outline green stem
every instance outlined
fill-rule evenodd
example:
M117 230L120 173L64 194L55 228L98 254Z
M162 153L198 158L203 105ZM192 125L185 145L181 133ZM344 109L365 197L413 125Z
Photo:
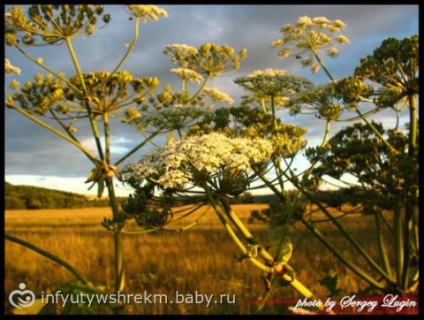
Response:
M172 129L169 134L169 136L168 136L166 145L168 146L172 144L174 141L175 133L175 129Z
M319 56L315 51L311 49L311 51L314 56L328 77L331 81L334 81L334 79L325 65L322 61Z
M358 107L356 107L355 110L359 116L373 131L382 141L389 149L391 151L395 153L398 153L388 141L382 135L375 127L360 111Z
M281 168L281 158L278 157L278 158L273 161L274 166L276 170L276 173L279 185L280 185L280 189L281 188L279 193L284 194L284 183L282 177L283 176Z
M397 282L399 286L401 282L401 276L403 265L403 253L402 221L402 217L400 205L395 203L394 212L393 227L394 231L395 253L395 262Z
M115 292L120 292L124 290L125 286L124 258L123 247L123 237L122 232L120 228L114 230L114 246L115 268ZM108 189L109 199L114 219L116 221L119 223L119 213L113 182L113 177L106 179L106 184ZM121 309L117 308L115 312L120 312Z
M360 268L355 264L349 260L345 259L345 257L332 245L326 240L324 235L316 228L302 217L301 218L300 218L302 222L314 235L316 237L320 240L322 244L330 250L339 260L356 274L367 282L374 287L380 290L386 289L385 285L379 282L372 276L366 273Z
M98 159L89 151L83 146L79 143L68 136L64 134L48 124L34 116L22 109L14 105L7 102L5 102L7 106L17 111L26 117L55 134L64 139L79 149L95 164L99 163Z
M129 55L132 51L134 47L137 42L139 35L139 22L140 18L136 16L135 21L135 25L134 36L132 41L127 51L124 56L115 68L110 74L108 78L106 79L105 83L107 83L114 74L122 65L128 57Z
M413 156L415 151L416 146L417 134L418 129L417 126L417 100L416 96L409 96L408 99L409 99L410 119L410 124L409 143L408 154L409 156Z
M123 236L121 230L117 230L115 231L114 232L114 237L115 259L115 292L120 292L124 290L125 286L125 277L124 266L123 243Z
M198 90L187 102L187 104L191 102L199 96L199 95L204 89L209 81L212 77L211 74L208 74L207 78L206 78L201 86Z
M409 286L409 275L410 271L411 249L411 236L414 231L413 222L413 216L414 212L412 204L407 203L405 207L405 219L404 230L403 237L404 235L403 250L403 266L401 282L401 287L405 290L407 290Z
M273 129L274 131L277 127L277 122L275 108L275 99L274 95L271 95L271 108L273 120Z
M187 98L188 96L188 88L187 81L184 79L182 79L182 97ZM182 101L183 103L186 101Z
M50 253L24 240L15 237L8 234L5 234L5 239L19 244L29 249L34 251L47 258L60 265L66 269L85 285L89 284L89 281L77 270L72 266L65 261Z
M250 262L266 273L273 273L274 269L271 267L264 264L255 258L249 255L249 251L242 242L237 235L227 220L225 216L221 211L218 205L215 200L211 194L209 186L204 185L204 189L206 192L209 202L212 206L215 212L218 216L221 222L224 226L230 236L235 243L239 248L244 256L248 258Z
M343 255L339 253L337 249L322 235L320 231L302 217L301 216L301 221L334 255L344 264L349 267L352 271L375 287L379 289L385 289L384 285L381 284L373 279L373 277L369 275L362 270L356 265L350 261L346 259ZM364 255L366 259L387 281L392 282L390 278L386 274L369 256L346 232L342 227L341 230L342 234ZM277 196L282 202L282 199L279 192L276 192L276 188L270 184L269 180L265 177L263 175L259 174L260 177L265 184L272 189ZM327 212L327 217L340 228L340 224ZM315 204L317 204L324 213L326 213L325 209L319 202ZM294 183L295 187L299 188L300 192L302 192L306 195L303 190L298 184ZM310 200L314 202L312 197Z
M220 202L221 203L225 213L226 213L230 220L236 227L240 232L249 244L255 245L259 245L257 241L255 240L253 236L244 224L234 212L231 207L223 198ZM270 254L269 254L267 250L261 246L260 245L259 253L267 262L267 264L271 264L274 263L274 257Z
M330 133L331 125L331 120L327 120L326 123L324 135L321 145L321 146L325 146L328 141Z
M208 197L209 202L212 206L217 214L219 218L227 230L227 231L241 250L244 255L248 255L249 252L242 242L237 236L231 227L225 216L221 211L218 205L215 200L211 194L209 187L205 184L204 188ZM297 291L305 297L310 299L315 296L312 292L299 281L291 275L287 273L285 273L280 276L286 281ZM228 211L228 213L231 219L236 225L242 233L245 238L253 239L253 237L238 217L234 213L231 209L226 208L227 205L223 205L224 207L224 211ZM275 274L276 270L273 268L265 265L253 257L249 257L249 260L256 266L267 273L271 274ZM270 262L274 260L272 256L263 248L260 252L261 256ZM323 305L321 307L320 309L323 309Z
M110 136L110 130L108 113L106 112L104 113L103 114L104 131L105 139L105 160L108 165L110 164L110 143L111 145Z
M114 165L117 166L126 160L132 155L145 145L150 141L157 135L161 132L162 129L160 129L156 131L152 133L152 134L139 144L130 151L116 162Z
M83 91L84 96L84 100L83 104L85 104L89 118L96 144L100 159L103 161L104 157L101 143L97 125L94 118L90 105L88 98L88 93L80 66L74 50L72 44L71 39L67 37L65 41L73 63L77 74L80 80Z
M374 214L376 228L377 242L379 251L382 263L387 274L392 279L390 263L389 262L385 244L384 243L384 238L383 231L381 227L381 213L378 212Z
M268 114L268 111L266 107L265 99L263 98L261 98L260 103L261 106L264 112L264 113Z
M123 249L123 238L122 233L120 227L114 231L115 269L115 292L120 292L124 290L125 286L124 258ZM120 223L119 218L119 212L113 181L113 177L106 177L106 183L108 191L110 205L111 207L114 220L118 223ZM103 117L104 124L105 144L105 170L108 170L110 163L110 132L108 114L104 112ZM114 311L118 312L122 312L121 308L118 308Z
M39 63L36 58L33 57L26 52L21 48L19 46L15 46L18 51L19 51L26 57L30 60L35 63L42 68L47 71L54 75L58 78L63 81L70 87L76 91L80 93L81 93L81 90L76 87L76 86L69 82L67 78L64 77L64 76L50 68L50 67L45 66L43 63Z
M79 63L74 50L73 47L71 39L67 37L66 39L65 37L65 41L69 52L77 74L80 80L83 91L83 92L86 96L87 93L87 90L84 79L83 74L80 67Z
M72 132L68 130L66 125L64 123L56 114L52 109L49 109L50 114L51 114L56 121L57 122L58 122L60 126L61 126L64 131L66 131L69 137L76 142L79 143L78 139L76 137Z
M303 192L308 199L317 205L320 210L325 214L338 229L341 233L352 245L364 258L374 270L380 274L386 281L391 282L392 280L388 275L374 260L363 248L343 227L328 211L320 202L315 200L314 197L307 193ZM302 187L297 184L297 187L301 189Z

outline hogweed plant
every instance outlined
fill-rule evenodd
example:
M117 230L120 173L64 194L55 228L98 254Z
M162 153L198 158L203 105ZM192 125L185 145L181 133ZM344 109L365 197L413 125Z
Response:
M131 5L127 7L134 25L134 35L132 41L126 44L127 49L123 57L111 71L86 72L81 69L73 44L74 38L87 38L94 33L99 22L109 23L111 16L105 13L103 5L31 5L26 12L22 8L15 6L5 14L5 44L13 47L25 57L46 71L46 74L37 73L33 78L22 85L15 79L10 81L9 87L13 92L6 93L6 106L38 124L79 149L92 162L93 167L85 182L97 187L99 198L107 189L112 215L111 219L105 218L102 224L113 234L115 262L115 292L125 290L125 278L122 229L127 217L119 208L114 189L114 179L122 180L120 165L161 133L175 131L179 133L194 119L207 112L216 104L231 102L228 95L205 86L210 79L239 68L240 60L246 56L246 50L237 53L227 45L205 44L198 49L183 45L171 45L166 48L166 54L172 54L172 61L181 67L170 71L181 79L182 87L181 91L175 91L167 84L160 93L156 93L161 81L155 77L136 77L129 71L121 69L137 42L139 35L139 23L168 16L166 11L156 6L148 5ZM116 161L112 163L111 140L111 124L117 125L116 121L134 126L145 133L145 137L133 149ZM76 75L68 76L50 67L43 59L32 56L25 47L65 44ZM73 274L89 292L101 291L75 268L62 259L19 238L6 234L6 239L22 245L37 252L61 265ZM78 137L78 128L89 125L96 144L97 155L87 149ZM12 65L9 59L5 59L6 75L20 74L20 69ZM111 305L114 313L122 313L123 305ZM189 89L189 82L194 82L197 87L193 94Z
M345 24L338 20L332 22L325 18L314 18L302 17L294 24L282 27L284 37L272 44L280 49L279 55L284 58L289 56L290 50L286 45L291 44L311 55L325 72L331 82L327 85L302 93L286 104L293 114L313 112L326 123L322 145L305 150L311 165L301 176L289 167L283 174L298 190L298 197L316 204L349 243L355 255L349 256L323 235L312 220L301 214L296 217L345 265L370 285L370 290L403 295L416 295L419 280L418 259L418 150L417 142L418 128L417 99L419 91L418 78L418 35L400 40L391 38L384 41L372 54L361 60L361 64L355 71L353 76L336 81L319 57L319 49L331 44L323 30L335 32ZM339 217L354 213L375 216L375 236L380 256L374 257L350 235L346 228L339 221ZM368 118L372 115L386 109L393 109L396 114L396 126L389 130ZM330 122L347 122L360 121L329 138ZM409 111L409 124L406 133L399 129L399 115L404 110ZM318 188L323 181L334 185L339 189L331 194ZM283 202L287 200L270 180L263 179ZM384 237L385 231L392 235L395 244L388 246ZM340 43L349 43L345 36L338 36L334 39ZM347 204L351 205L348 209L343 207ZM328 53L335 52L331 47ZM322 31L315 32L316 27ZM316 66L313 71L319 71Z
M112 216L103 220L102 225L113 234L115 253L115 292L125 289L124 257L122 248L123 234L134 234L163 229L180 232L194 226L206 211L198 213L200 208L210 205L241 252L240 261L248 260L262 272L266 290L259 299L268 300L273 285L282 279L306 298L317 298L296 276L289 262L294 250L288 233L295 221L300 221L345 265L374 289L404 295L416 295L419 278L418 267L418 146L417 141L418 37L386 40L372 55L363 59L351 77L335 81L322 58L322 54L335 58L339 53L334 45L350 43L339 31L347 26L344 22L323 17L301 17L297 22L281 27L282 37L271 44L278 49L280 57L300 59L301 65L311 67L314 74L323 69L331 82L316 88L311 81L282 70L264 69L233 80L247 91L238 108L231 97L208 85L213 78L236 71L247 53L245 49L237 52L229 46L209 43L196 47L178 43L167 45L163 51L176 66L169 71L182 83L176 91L169 83L161 86L157 77L138 77L121 68L136 45L139 35L139 23L167 16L166 10L150 5L131 5L126 7L134 23L134 36L123 57L111 71L83 72L71 41L77 37L89 38L100 21L107 25L111 18L100 5L33 5L26 12L15 6L6 15L5 42L48 73L38 74L21 86L16 79L10 81L5 104L78 148L94 165L86 181L97 188L99 197L107 190ZM278 199L267 212L267 220L271 223L273 240L269 245L258 242L231 206L231 200L250 190L267 187ZM355 213L374 215L379 257L374 257L352 236L339 220L341 216ZM66 44L76 75L67 76L27 52L25 46L61 44ZM112 162L111 145L111 125L118 122L133 126L144 134L142 141L117 161ZM292 114L313 113L325 123L321 145L306 149L305 128L289 123L279 115L284 108ZM314 203L351 246L343 251L322 234L307 208L307 203ZM409 111L410 123L406 134L397 127L387 129L369 119L372 114L391 108L399 119L401 112ZM60 258L14 236L6 235L7 239L32 249L68 269L91 292L100 290L77 270ZM160 133L168 136L166 143L147 153L138 161L122 166L133 154L152 142ZM114 190L114 178L134 187L134 192L119 209ZM96 142L97 154L92 153L78 140L78 129L88 124ZM200 216L177 230L169 228L171 222L187 218L196 212ZM312 165L298 173L295 160L303 151ZM352 126L330 135L332 122L355 122ZM5 59L5 71L9 77L20 74L21 70ZM325 182L337 181L338 190L330 194L319 187ZM394 246L387 245L384 236L386 231L393 235ZM134 220L141 230L128 228L130 220ZM295 196L289 196L289 184L297 189ZM115 304L113 313L123 313L123 307ZM354 182L346 180L346 176L354 177ZM389 215L382 211L392 209Z
M361 64L350 77L336 81L320 57L320 50L330 47L332 35L341 44L350 42L346 37L334 34L346 25L339 20L331 21L324 17L316 18L302 17L295 24L282 26L283 37L272 45L280 48L279 57L288 58L294 50L302 50L300 54L310 54L306 61L300 61L303 66L315 60L329 78L329 84L317 87L282 70L263 70L234 80L249 92L243 99L241 107L215 111L214 115L198 123L193 131L207 133L218 131L234 136L264 138L278 146L279 140L288 137L297 144L284 147L285 152L273 156L266 171L252 169L256 175L277 197L278 201L266 213L271 224L280 226L278 233L282 244L286 241L289 227L296 221L303 223L341 262L369 285L369 292L391 293L401 295L416 295L419 281L418 258L418 127L417 100L419 89L418 82L418 39L416 35L400 40L391 38L386 40L369 56L361 60ZM307 130L284 122L279 117L276 107L287 108L292 115L303 114L314 114L325 123L322 142L316 147L305 149L305 155L312 165L300 173L294 165L294 156L306 146L302 138ZM378 249L378 257L374 256L352 236L339 218L352 214L373 215L375 219L375 239ZM307 209L306 203L315 204L349 244L349 251L332 242L319 230L318 223L323 220L315 219ZM394 128L388 130L368 117L391 108L395 113L396 123ZM355 122L352 126L342 130L330 137L332 122ZM402 111L409 111L409 124L405 131L399 130L399 118ZM295 186L297 193L295 197L289 197L285 187L289 183ZM338 191L331 192L319 188L324 182L336 186ZM393 245L387 243L386 233L392 236ZM312 71L317 73L320 69L315 66ZM261 298L270 296L268 291ZM271 276L271 283L277 280Z
M132 198L126 211L139 217L140 224L147 229L154 227L161 228L169 222L170 210L166 206L162 206L163 211L154 213L155 219L148 220L139 203L153 198L152 189L157 189L164 193L168 201L174 205L179 202L202 205L209 204L213 208L226 230L241 252L240 262L247 260L262 271L266 285L269 286L271 277L280 277L306 298L315 298L314 294L299 281L295 278L294 271L288 263L292 253L292 246L289 239L285 239L269 248L258 242L230 205L230 200L235 197L250 189L251 184L258 180L259 175L269 170L268 166L274 157L279 157L284 148L281 141L278 145L269 140L258 137L231 137L222 133L213 133L206 134L195 134L157 149L143 157L140 161L130 164L125 170L128 182L141 191L138 197ZM294 142L286 139L285 143L287 148ZM195 212L188 208L185 215ZM132 206L132 201L139 205Z

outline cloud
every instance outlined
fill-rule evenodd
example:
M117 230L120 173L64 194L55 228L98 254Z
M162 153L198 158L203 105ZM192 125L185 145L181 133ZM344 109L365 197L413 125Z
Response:
M299 16L326 16L332 19L342 19L348 25L343 33L351 39L351 44L340 48L340 55L335 59L325 58L325 62L335 77L340 78L350 75L359 63L359 59L371 53L386 37L405 37L418 32L418 5L164 5L170 18L161 18L157 21L140 25L139 41L122 68L130 70L137 76L158 76L163 84L170 83L176 88L180 85L168 70L174 66L162 52L166 44L181 43L197 46L205 42L231 45L237 51L243 48L248 48L248 56L242 63L239 70L231 75L213 80L210 85L228 93L238 102L244 91L232 81L237 77L249 74L256 70L268 68L286 69L294 74L308 77L318 85L328 81L324 73L312 74L308 68L301 68L296 59L278 59L276 49L271 48L271 43L280 36L280 29L283 24L295 22ZM90 161L73 146L62 143L61 139L10 109L6 109L4 113L5 125L5 175L30 175L64 177L85 177L92 168ZM112 22L87 40L78 39L73 42L75 50L84 71L113 70L126 51L124 43L131 42L134 32L133 23L122 5L106 6L106 11L112 14ZM65 45L49 47L25 48L33 57L42 57L47 65L70 75L76 74ZM115 121L112 127L114 161L142 140L142 135L135 128ZM22 69L22 74L14 77L23 83L31 78L35 72L45 72L26 59L15 48L6 47L5 54L12 63ZM283 119L309 128L307 136L310 145L319 142L322 135L323 121L311 116L296 116ZM77 124L79 139L94 152L91 130L80 120ZM393 115L388 112L375 118L393 124ZM347 124L334 124L334 130ZM5 80L6 87L11 78ZM133 158L140 157L140 151Z

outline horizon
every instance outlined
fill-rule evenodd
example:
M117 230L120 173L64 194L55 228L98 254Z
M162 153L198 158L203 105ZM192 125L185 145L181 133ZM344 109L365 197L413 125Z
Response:
M290 59L277 58L277 50L270 48L272 41L279 38L281 25L295 21L300 16L324 16L345 21L347 26L342 33L352 40L350 45L339 47L340 55L335 59L323 58L337 79L350 75L361 59L370 54L388 37L402 38L418 33L418 5L314 5L179 5L160 5L168 12L170 17L140 25L140 40L122 69L140 74L159 77L162 83L176 83L168 69L174 67L162 53L164 46L171 43L184 43L195 46L205 42L227 44L237 50L247 47L248 55L234 75L220 77L212 81L212 86L229 94L238 104L244 91L233 82L236 77L267 68L284 69L295 75L308 77L317 85L326 83L326 77L322 71L313 75L308 68L302 68ZM72 146L63 144L61 140L29 120L8 108L4 108L5 132L5 180L15 185L28 185L81 194L97 195L97 187L88 190L90 184L84 184L92 167L90 162ZM105 5L105 12L113 12L111 23L103 30L99 30L87 41L75 40L75 48L84 71L109 70L121 57L125 50L124 42L131 39L133 31L126 10L120 5ZM74 73L72 62L64 59L66 51L64 46L27 48L36 57L42 58L51 67L69 75ZM120 157L140 141L140 133L125 125L112 126L112 157ZM40 68L29 61L15 48L5 47L5 57L10 58L12 64L22 69L22 75L5 78L5 89L13 78L25 84ZM282 111L282 115L288 122L309 128L305 137L308 141L308 147L316 145L320 140L322 133L322 123L312 115L290 116ZM79 127L80 140L91 152L96 149L89 127ZM371 117L389 126L395 122L393 114L388 110ZM127 196L133 191L115 180L117 196ZM309 164L300 154L295 163L300 171ZM343 123L334 123L333 134L342 127ZM401 117L401 126L407 123L408 119L405 115ZM129 160L133 161L142 155L138 152ZM7 10L12 5L4 5ZM162 137L155 141L161 143Z

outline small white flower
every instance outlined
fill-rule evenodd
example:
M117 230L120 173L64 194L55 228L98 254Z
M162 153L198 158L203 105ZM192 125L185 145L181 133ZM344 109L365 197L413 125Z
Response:
M204 90L205 93L215 102L225 102L229 104L234 104L234 100L227 94L218 90L219 89L214 88L210 88L206 87Z
M346 44L350 43L350 41L346 36L342 35L338 35L335 39L338 43L342 44Z
M129 5L128 7L133 14L137 17L141 18L144 23L146 23L148 19L154 20L158 20L159 16L168 17L168 15L167 11L156 6L152 5Z
M203 81L203 77L200 74L193 70L185 68L173 68L169 71L171 71L171 73L175 74L185 80L195 83L199 84L200 83Z
M300 17L296 23L296 25L300 27L309 26L313 25L313 22L311 18L307 16L304 16Z
M188 183L195 185L204 182L208 176L221 174L223 170L230 170L234 171L236 175L243 172L248 174L252 165L264 163L270 159L274 151L272 143L264 139L230 138L222 134L216 133L199 136L192 136L158 149L144 156L138 163L128 166L132 172L132 176L142 180L146 179L154 182L166 189L170 189L179 188Z
M14 74L20 75L21 73L21 69L12 65L9 60L5 58L5 75L9 75Z

